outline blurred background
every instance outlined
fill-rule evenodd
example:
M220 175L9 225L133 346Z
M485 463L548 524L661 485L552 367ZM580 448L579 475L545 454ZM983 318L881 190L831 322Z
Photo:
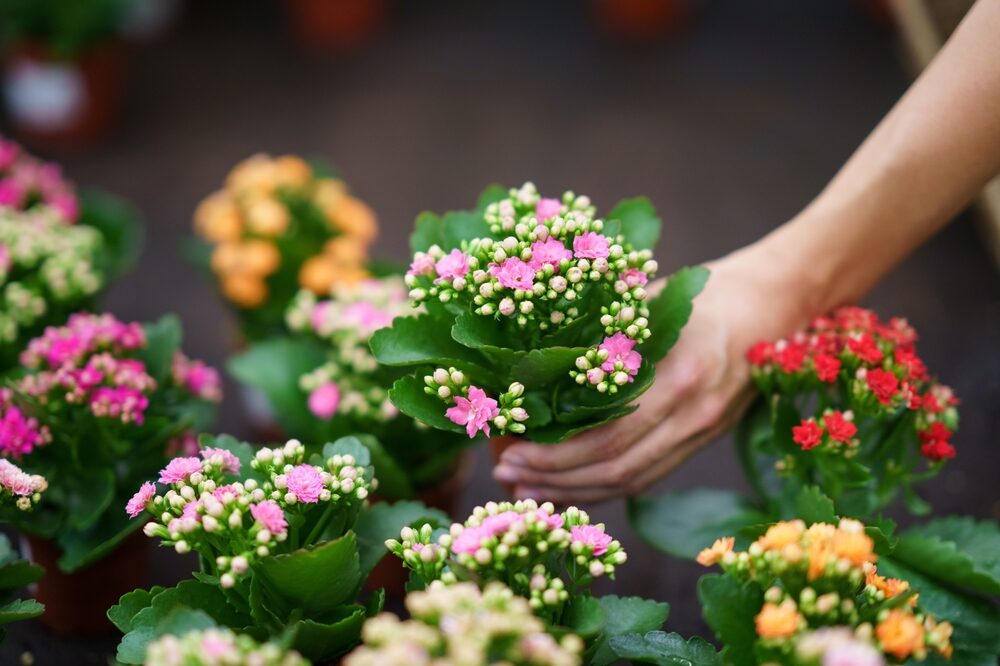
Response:
M418 211L469 207L485 184L535 182L544 193L570 189L589 194L602 211L626 196L649 195L666 223L657 254L664 272L729 253L782 223L806 205L905 90L913 74L960 18L969 2L784 1L600 0L418 3L382 0L285 0L278 2L132 0L123 18L110 0L0 0L0 26L8 38L3 82L5 107L0 132L23 140L43 157L59 161L78 184L117 193L140 209L146 224L146 248L133 274L113 286L105 305L123 319L148 320L175 311L184 323L186 351L220 367L235 347L235 328L214 287L182 258L196 203L218 187L234 164L255 152L295 153L327 159L378 215L382 230L373 255L403 263L412 222ZM884 315L906 315L921 334L920 348L929 365L963 399L958 458L924 492L939 511L1000 518L1000 409L1000 289L985 216L968 213L907 260L865 302ZM670 630L705 633L695 601L697 566L668 559L638 541L627 526L621 501L593 508L630 552L613 589L671 602ZM15 624L0 651L0 663L18 663L28 650L38 663L106 663L118 639L59 643L30 623ZM706 449L652 492L703 485L737 487L743 483L726 440ZM479 450L474 481L462 497L465 510L499 495L485 450ZM252 436L232 382L218 429L243 437ZM170 583L189 573L188 562L166 551L155 558L155 582ZM63 23L44 26L47 5L62 6ZM24 26L47 29L53 43L40 44ZM45 46L61 53L57 67L46 61Z

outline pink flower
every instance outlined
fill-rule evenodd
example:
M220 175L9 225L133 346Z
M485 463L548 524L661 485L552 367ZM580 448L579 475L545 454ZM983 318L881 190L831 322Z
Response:
M56 210L63 219L69 222L75 222L80 212L80 207L76 196L71 192L64 191L55 193L46 199L46 203L55 210Z
M413 276L423 276L432 275L435 271L435 261L433 257L426 253L418 252L411 263L407 274Z
M29 454L37 447L45 445L48 441L48 431L38 423L37 419L27 417L18 407L10 405L0 413L0 450L15 457Z
M317 503L320 495L324 488L323 474L315 467L307 464L300 464L287 474L287 487L290 492L294 493L298 501L305 503Z
M154 484L150 482L144 482L140 488L128 502L125 509L130 518L135 518L143 512L156 493L156 489Z
M481 527L469 527L464 529L454 540L451 547L452 551L457 554L473 554L479 549L483 539L488 538L493 535Z
M28 496L44 489L47 484L43 477L28 474L16 465L5 459L0 458L0 486L7 489L11 494L18 496Z
M453 249L449 254L436 261L435 268L440 280L452 280L456 278L462 278L467 274L469 269L466 255L457 249Z
M188 519L198 521L200 521L199 509L204 505L201 499L187 502L182 509L181 519Z
M579 526L574 526L571 530L571 540L575 543L581 543L592 548L593 555L600 556L607 552L608 548L612 541L612 537L604 532L602 527L591 525L583 525Z
M608 352L608 358L601 364L601 369L607 372L615 372L615 364L620 362L631 378L636 375L641 365L642 359L640 354L634 350L636 343L621 332L617 332L612 336L605 338L598 348Z
M211 459L216 458L221 459L221 470L224 474L235 475L239 474L241 467L241 462L237 456L229 450L221 448L208 447L202 449L200 453L203 460L207 462Z
M190 359L181 352L176 352L172 364L172 370L175 382L183 386L196 397L213 402L219 402L222 397L222 388L221 379L218 371L199 360Z
M9 251L6 245L0 243L0 275L5 274L9 269L11 265L11 260Z
M182 456L189 457L198 455L200 448L197 438L193 431L189 430L183 434L172 439L168 442L167 449L167 456L170 457Z
M606 258L609 256L609 246L608 239L604 236L595 232L588 232L574 238L573 245L574 255L579 258L587 258L591 259Z
M532 256L530 261L530 265L535 271L539 270L546 264L556 266L564 259L571 259L573 255L571 251L559 240L550 237L544 241L535 241L531 247Z
M308 406L310 410L314 415L323 420L329 420L337 411L340 400L340 392L338 386L332 382L328 382L323 384L311 392L308 399Z
M504 534L510 529L512 525L523 520L522 515L514 511L505 511L498 514L487 516L481 523L480 528L487 534L493 536L498 536Z
M195 457L179 457L170 461L164 469L160 471L159 482L166 484L171 484L184 482L188 480L192 474L203 471L202 461Z
M278 504L272 500L267 500L250 506L250 512L254 519L265 529L266 529L274 535L284 534L287 528L287 523L284 516L284 512Z
M822 666L884 666L885 661L882 655L873 647L865 643L855 640L845 640L844 642L831 646L823 656Z
M468 399L461 396L454 396L455 405L446 411L446 416L453 422L459 425L465 425L469 437L473 438L481 429L487 437L491 434L489 424L499 413L498 403L495 399L491 398L481 389L470 385Z
M5 207L20 208L24 198L25 193L22 184L13 178L7 178L0 181L0 207Z
M639 286L645 286L648 281L648 277L646 273L635 268L630 268L620 276L624 280L628 287L633 288Z
M18 157L20 150L18 144L14 142L0 138L0 170L6 170L14 164Z
M237 495L236 487L232 484L228 484L217 487L212 493L212 496L217 500L221 502L224 500L227 495L231 496L235 499Z
M349 326L358 329L363 335L369 335L377 330L390 326L393 318L389 313L367 302L357 302L346 306L341 313L342 320L341 327Z
M327 321L329 312L332 306L332 301L322 301L315 304L312 309L310 319L313 330L320 334L328 332L329 325Z
M544 221L556 216L561 212L561 203L558 199L548 198L541 198L536 205L536 215L539 221Z
M536 271L527 263L515 257L506 259L501 265L491 264L489 268L490 274L497 278L501 285L508 288L524 291L530 291L533 286Z
M558 529L563 527L564 521L561 514L558 513L552 514L547 513L544 509L540 508L536 510L536 517L541 521L545 523L550 530Z

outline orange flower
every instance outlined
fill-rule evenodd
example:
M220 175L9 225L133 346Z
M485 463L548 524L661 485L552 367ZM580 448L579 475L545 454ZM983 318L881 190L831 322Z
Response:
M763 550L780 550L790 544L799 542L805 529L803 521L782 521L771 526L763 536L759 538L757 542Z
M251 194L271 194L278 185L272 160L268 155L260 153L252 156L241 162L234 167L226 179L226 189L238 197Z
M803 622L803 618L798 612L793 601L787 600L778 605L771 603L766 603L755 619L756 633L762 638L786 638L792 636L796 633Z
M865 563L864 568L866 579L866 584L874 587L879 591L883 593L886 599L890 599L900 595L909 589L909 582L898 579L892 578L887 579L877 573L877 569L874 564L869 563ZM912 600L914 604L916 600L915 596Z
M302 265L299 275L299 282L302 287L310 290L319 295L326 295L334 284L354 284L369 276L367 272L362 266L338 264L327 255L320 255L309 259Z
M248 228L255 233L267 236L277 236L285 232L288 226L290 218L286 207L274 198L264 196L262 197L253 197L246 202L246 218Z
M847 531L839 528L832 539L831 546L834 554L838 557L846 559L858 566L875 561L876 556L873 552L874 544L871 538L863 531Z
M206 240L214 243L230 241L239 239L243 230L242 220L236 204L229 194L224 191L219 191L207 197L200 203L195 212L194 219L195 231Z
M274 159L273 166L275 173L275 180L278 186L300 188L306 186L313 177L313 173L312 169L307 162L300 157L293 155L285 155Z
M280 266L281 258L280 253L274 245L264 240L249 240L242 243L224 243L217 246L213 252L211 260L212 268L224 278L229 275L239 273L245 274L249 277L261 278L271 274Z
M953 653L953 646L951 643L951 637L954 630L952 625L948 622L939 622L932 616L927 616L925 620L924 627L928 641L943 657L950 658Z
M711 566L720 561L727 553L732 552L735 542L735 537L725 537L716 540L711 547L703 549L697 556L696 561L703 566Z
M332 209L327 209L327 213L336 228L348 235L357 237L369 243L374 240L377 234L377 223L375 215L371 208L359 199L348 195L341 198L336 206Z
M340 201L346 196L346 186L342 181L330 178L324 178L316 182L313 194L313 201L326 213L328 217L332 217L331 211L335 211L339 205Z
M245 273L233 273L223 277L221 287L223 294L236 305L243 308L256 308L266 300L268 293L267 286L261 278Z
M875 633L885 652L892 655L901 661L905 660L911 655L916 655L919 659L924 651L924 632L923 628L913 615L900 609L894 609L888 613L885 619L876 626Z

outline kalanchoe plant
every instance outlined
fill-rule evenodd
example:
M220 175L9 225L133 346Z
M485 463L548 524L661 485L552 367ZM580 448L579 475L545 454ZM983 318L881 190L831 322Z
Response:
M370 275L365 263L368 248L378 232L375 216L366 204L349 194L344 183L293 155L274 158L260 153L238 164L226 178L225 187L205 199L195 212L195 231L206 244L200 247L196 257L216 275L223 295L238 311L242 336L253 341L284 331L285 308L300 288L308 289L317 294L326 294L334 284L352 284Z
M426 590L410 592L405 601L411 618L403 621L393 614L385 613L366 621L362 634L364 644L346 657L344 666L484 666L495 663L517 666L576 666L580 664L584 645L578 636L568 632L557 639L547 632L545 624L531 613L528 603L498 581L487 584L482 591L473 582L447 585L435 580Z
M199 457L177 457L159 472L159 485L146 481L125 508L131 517L147 512L154 517L145 527L145 533L180 553L197 552L200 570L175 587L129 592L107 615L126 635L119 646L118 659L124 663L142 663L148 640L169 630L171 612L201 611L216 623L261 639L272 638L314 660L331 660L357 643L364 618L380 610L382 595L375 595L367 608L355 602L371 558L360 550L354 527L375 482L367 450L356 438L345 438L324 447L324 453L306 460L306 446L293 439L281 447L256 450L227 436L203 438Z
M705 283L707 272L704 268L683 269L652 299L647 285L659 267L651 255L661 224L650 203L644 198L623 201L602 219L587 197L568 192L559 199L542 198L531 183L509 191L494 187L483 194L477 211L420 216L411 243L415 254L406 279L414 302L424 306L427 312L402 319L372 336L372 349L377 359L385 365L419 368L416 375L398 380L390 394L398 409L439 429L487 435L524 434L539 442L556 442L629 413L638 406L633 403L653 382L655 362L667 354L690 315L693 300Z
M8 371L17 364L18 355L28 341L48 325L61 323L71 313L89 305L110 280L124 270L130 262L135 243L132 214L124 205L105 196L78 195L73 184L64 179L58 165L42 162L23 151L17 144L0 136L0 372Z
M111 315L74 314L63 327L51 327L29 343L21 357L23 375L0 390L0 455L17 460L26 471L44 476L52 488L29 517L8 508L3 514L22 532L56 541L62 552L59 568L71 572L103 556L139 525L130 525L123 515L107 510L116 500L124 503L139 483L162 465L172 440L208 425L221 395L219 374L199 361L190 360L179 351L180 329L176 318L166 317L153 325L120 322Z
M405 370L379 365L368 348L372 333L391 324L394 318L411 313L405 285L400 277L370 278L356 284L335 286L327 298L319 298L309 290L300 291L288 309L286 320L292 337L276 337L253 344L248 350L231 359L228 367L238 380L264 393L283 430L313 442L327 442L352 433L367 433L363 438L370 450L381 481L380 496L392 499L408 499L452 473L467 440L460 435L434 430L399 412L389 399L388 390Z
M876 569L875 543L859 521L843 519L838 524L816 523L808 527L800 520L780 522L772 526L744 552L735 552L733 538L722 538L698 555L698 562L706 566L720 564L725 574L704 577L698 587L707 620L725 646L724 656L736 665L766 663L798 665L839 664L875 665L925 660L930 654L951 658L953 626L944 618L937 618L920 607L917 592L908 581L881 576Z
M273 643L260 644L249 635L236 633L226 628L210 628L190 631L180 636L164 634L148 645L144 666L223 666L233 664L243 664L255 666L309 666L309 662L293 650L286 650Z

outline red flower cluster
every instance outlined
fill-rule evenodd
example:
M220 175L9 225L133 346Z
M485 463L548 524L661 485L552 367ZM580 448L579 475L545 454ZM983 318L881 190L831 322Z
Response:
M926 366L915 350L917 334L905 319L893 318L883 323L873 311L857 307L844 307L827 316L815 318L808 328L778 341L761 341L752 346L746 354L758 386L766 393L798 394L816 390L829 393L838 387L847 394L841 409L851 409L864 416L896 414L902 408L917 412L917 430L923 455L933 461L953 457L955 452L950 439L956 417L952 408L958 403L950 389L933 383ZM806 450L823 442L823 428L811 418L795 428L794 441ZM847 436L835 425L836 432L847 440L832 436L825 418L826 433L835 441L848 442L856 433L857 427L847 421L854 432ZM830 412L842 418L843 412Z
M804 450L809 450L825 442L835 445L851 445L855 443L854 438L857 433L857 427L853 422L853 416L852 412L828 411L823 416L820 422L813 418L805 419L797 426L792 428L793 441Z

